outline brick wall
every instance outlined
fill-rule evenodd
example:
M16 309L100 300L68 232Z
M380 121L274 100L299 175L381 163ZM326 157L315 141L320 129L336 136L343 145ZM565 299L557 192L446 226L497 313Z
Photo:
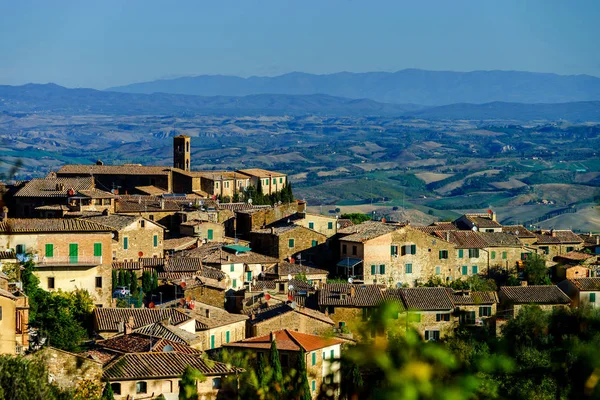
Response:
M189 289L185 288L184 297L190 297L194 299L199 302L205 303L220 308L224 308L225 302L225 291L213 288L206 286L198 286Z

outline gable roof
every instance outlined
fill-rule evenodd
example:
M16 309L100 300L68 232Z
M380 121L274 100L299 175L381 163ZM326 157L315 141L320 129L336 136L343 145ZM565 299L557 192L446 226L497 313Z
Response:
M487 243L487 247L522 247L523 245L517 236L509 233L501 232L479 232L479 236Z
M294 308L289 303L279 303L277 304L263 308L257 308L246 311L246 315L252 317L247 321L252 325L258 324L264 322L288 313L295 313L312 318L331 325L335 325L334 321L328 316L318 311L296 305Z
M331 283L324 284L318 292L318 302L319 306L332 306L355 307L372 307L377 306L383 302L382 286L370 284L363 285L344 283ZM354 288L354 295L351 295L351 288Z
M238 170L235 172L244 174L248 176L255 177L263 178L274 177L284 177L287 175L282 173L256 168L250 168L252 169L248 169Z
M95 222L77 218L29 218L25 219L6 219L0 222L0 232L7 233L60 232L111 232L111 228Z
M514 225L510 226L503 226L502 228L502 232L513 234L515 235L519 238L536 238L536 235L521 225Z
M365 242L390 233L403 227L405 225L385 223L378 221L367 221L360 224L338 230L338 234L344 235L339 240L354 242Z
M477 248L481 249L486 248L488 244L481 235L481 232L475 232L470 230L468 231L436 231L432 233L441 239L446 240L455 245L456 248Z
M294 264L287 262L283 261L278 263L278 265L269 268L265 270L265 274L274 274L279 276L283 276L292 275L293 277L301 273L308 275L328 275L328 271L326 270L298 264L294 263Z
M273 332L272 333L276 343L278 350L289 351L300 351L301 347L306 352L313 351L327 347L344 343L344 341L339 339L321 337L316 335L306 334L286 329ZM243 348L252 349L269 349L271 346L271 334L262 336L251 338L236 342L224 344L223 347Z
M83 216L80 218L101 224L113 229L119 231L127 227L142 218L142 217L135 215L111 214L107 215L95 215Z
M174 352L151 352L147 353L128 353L114 360L104 368L103 378L112 381L135 379L147 379L169 377L180 377L184 372L186 367L190 366L198 370L204 375L225 375L235 373L237 369L222 363L210 360L205 360L197 355Z
M178 202L171 199L163 199L159 197L151 196L122 196L115 201L115 209L117 213L125 213L156 212L169 212L180 211L181 208Z
M134 323L133 330L141 327L147 325L167 319L169 319L171 324L177 325L190 319L191 318L174 309L126 308L114 308L102 307L94 309L93 315L98 331L117 331L119 322L123 321L127 322L132 316Z
M458 306L463 305L495 304L498 303L498 297L496 292L492 291L467 292L461 291L451 291L451 298L454 304Z
M82 190L89 190L94 188L94 182L92 177L82 177L80 178L34 178L24 184L14 195L16 197L24 197L67 198L69 189L73 189L76 193Z
M196 331L201 331L211 329L218 327L245 321L248 319L248 316L240 314L233 314L219 308L204 303L196 302L193 310L187 309L177 308L177 310L196 321ZM207 309L209 313L208 318L206 314Z
M164 351L166 346L171 346L174 351L187 354L198 354L201 352L184 343L176 342L163 338L158 338L137 332L126 335L120 335L101 341L96 342L97 346L125 353L158 352Z
M471 228L462 223L461 218L465 218L475 226L481 229L492 228L501 228L502 225L492 219L491 214L486 214L480 213L482 214L465 214L461 217L454 221L455 225L462 229L466 228L469 229Z
M583 278L571 279L569 280L575 287L581 291L600 291L600 277L591 277L587 278Z
M537 238L537 244L580 244L584 241L577 235L570 230L544 230L540 231L534 232Z
M532 286L504 286L500 288L500 294L503 294L508 299L514 303L519 304L528 304L532 303L539 304L568 304L572 301L561 289L554 285L550 285L546 286L542 285Z
M450 310L454 308L454 305L450 296L446 288L440 287L421 287L419 288L405 288L399 289L405 305L409 310L429 311L440 310Z
M594 234L588 233L590 234L580 234L579 237L584 241L584 245L587 246L599 246L600 244L600 235L598 234Z
M140 164L107 165L100 165L94 164L84 165L78 164L80 165L69 164L71 165L64 165L56 172L57 176L62 175L168 175L170 174L170 167L160 166L144 166Z
M189 345L200 340L196 335L172 325L166 325L161 322L156 322L140 327L132 332L137 333L147 336L165 339L175 343L184 344Z

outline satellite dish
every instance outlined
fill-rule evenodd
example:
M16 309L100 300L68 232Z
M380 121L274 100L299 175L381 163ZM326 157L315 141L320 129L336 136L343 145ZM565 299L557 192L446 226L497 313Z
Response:
M167 352L173 352L174 350L174 348L170 345L166 344L168 345L164 346L162 351L166 353Z
M292 276L291 274L288 274L288 281L291 281L293 277Z
M353 283L353 280L350 276L348 279L348 283L351 284Z
M477 232L478 229L477 226L473 226L472 231Z
M294 286L290 284L288 287L288 288L290 291L294 290Z
M248 199L247 203L248 201L248 204L252 204L252 199L250 199L252 198Z
M515 235L519 236L517 235L519 235L519 231L517 229L515 232Z
M296 302L292 302L288 305L293 309L297 308L296 307Z

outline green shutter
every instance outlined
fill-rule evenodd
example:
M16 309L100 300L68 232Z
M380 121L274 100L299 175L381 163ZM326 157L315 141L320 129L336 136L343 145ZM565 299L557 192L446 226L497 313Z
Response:
M213 349L215 348L215 335L211 335L210 340L210 348Z
M156 247L158 246L158 235L154 235L153 238L153 246Z
M333 229L333 222L328 222L328 229L331 229L329 230Z
M124 237L123 242L123 246L124 250L127 250L128 248L128 237Z
M318 241L316 240L312 240L312 247L316 247L318 245Z
M414 245L411 245L411 254L414 254L412 255L416 254L416 245L412 244Z
M230 266L230 272L234 272L235 270L235 266L236 265L232 264Z
M309 222L309 227L308 225L309 229L314 229L314 224L313 222Z
M294 248L294 239L289 239L288 243L289 247L290 248Z
M596 299L596 294L594 293L590 293L589 297L589 301L592 303L595 303Z
M463 249L459 249L458 252L458 258L463 258L464 254L464 250Z
M496 253L497 252L493 251L491 253L491 258L493 261L496 257Z
M230 331L226 331L226 343L229 343L230 341Z
M69 262L74 264L78 263L78 244L74 243L70 244L69 245Z
M101 257L102 255L102 243L94 243L94 256L97 257Z
M502 259L507 259L507 252L502 252Z
M436 275L440 275L441 273L441 268L440 266L436 266L435 269L435 271Z
M412 273L412 264L406 264L405 267L405 273L410 274L408 273Z
M247 274L247 281L252 281L252 271L248 271Z
M316 364L316 352L313 352L312 355L312 366L315 366Z
M371 274L374 275L376 274L376 267L375 265L371 265Z
M232 285L235 289L237 286L237 279L233 279Z
M213 240L213 231L212 229L208 229L207 236L208 234L208 240Z
M380 265L380 274L385 274L385 265Z
M472 266L472 274L477 274L478 272L478 266L474 265L476 266Z
M314 380L313 379L311 384L312 388L312 391L315 391L316 389L316 381Z
M462 266L462 275L467 275L468 273L468 266Z
M45 247L45 256L48 257L52 257L54 256L53 251L54 249L53 244L46 244Z

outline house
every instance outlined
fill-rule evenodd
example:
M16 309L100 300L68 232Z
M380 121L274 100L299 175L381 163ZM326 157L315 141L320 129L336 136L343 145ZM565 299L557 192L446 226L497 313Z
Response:
M499 293L499 299L500 305L498 311L498 316L507 319L516 317L522 308L529 305L536 305L545 310L551 310L558 307L569 307L571 300L558 286L550 285L538 285L536 286L505 286L500 288Z
M482 273L486 273L489 266L489 258L488 243L479 232L467 230L465 231L446 231L442 232L438 231L434 232L437 237L454 244L455 250L452 255L454 265L450 266L451 270L448 271L448 276L452 279L464 279Z
M498 297L497 293L492 291L474 291L464 290L462 291L451 291L451 298L456 308L455 311L459 317L459 324L468 326L471 325L484 326L489 325L497 311Z
M67 218L63 219L6 219L0 223L0 249L13 249L18 258L24 259L31 256L36 263L35 275L40 279L40 288L51 291L60 289L64 291L83 289L88 291L97 305L108 306L112 297L111 276L111 251L112 245L111 228L85 219Z
M169 327L175 327L194 335L196 331L196 324L194 319L187 315L175 309L143 308L116 308L103 307L94 309L92 317L94 332L101 337L106 339L124 333L127 323L132 331L158 322L165 321Z
M238 170L235 172L249 177L249 185L261 190L265 194L273 194L280 191L288 185L287 175L282 173L255 168L250 169Z
M28 347L28 299L24 294L9 292L8 281L8 277L2 272L0 272L0 332L2 332L2 339L0 342L0 354L6 354L11 355L22 354Z
M502 232L502 225L497 222L496 214L489 209L488 213L477 213L465 214L454 221L453 223L459 230L468 230L484 232Z
M485 251L488 259L486 269L493 267L500 267L507 270L514 268L518 263L526 258L528 254L535 252L535 249L525 245L517 235L506 232L495 232L491 233L485 232L478 232L479 236L486 242L486 246Z
M153 399L161 395L171 398L177 398L180 388L180 381L185 369L189 366L199 371L207 380L196 382L199 399L215 399L220 393L222 379L229 375L233 375L241 371L235 368L219 362L204 359L200 354L189 354L176 351L158 352L125 353L104 366L102 379L109 382L113 391L115 399Z
M182 207L178 202L172 199L166 199L162 197L148 196L120 196L115 203L115 212L120 214L135 215L140 216L157 223L165 227L165 234L167 235L171 232L177 232L179 228L179 221L176 215Z
M537 237L534 233L530 231L521 225L512 225L508 226L502 226L502 232L512 234L516 236L525 246L531 246L535 244Z
M259 205L232 206L232 209L235 213L235 225L236 231L226 233L230 236L236 234L238 238L249 239L251 231L258 230L278 222L282 222L295 215L306 211L306 201L295 200L289 203L277 204L271 206ZM220 208L228 207L228 203L219 204Z
M561 255L555 256L553 260L556 264L554 267L554 276L558 279L569 279L584 278L590 276L591 270L593 270L598 263L598 256L594 254L591 254L579 251L572 251Z
M383 295L382 286L370 284L363 285L340 283L329 283L324 285L317 291L318 303L318 307L321 312L330 317L338 328L344 330L344 328L356 331L355 323L359 321L367 321L372 312L383 303L384 299Z
M454 312L455 306L449 291L445 288L441 287L421 287L415 288L389 289L384 292L387 299L397 298L397 294L399 294L406 309L408 321L426 341L433 340L438 340L451 335L456 327L458 322Z
M344 341L339 339L329 338L297 332L289 329L283 329L269 334L228 344L223 347L230 351L248 352L254 355L263 354L266 358L274 340L279 353L281 365L284 370L295 367L299 356L304 352L308 380L313 399L318 396L322 383L329 384L337 384L341 383L340 366L341 346Z
M60 218L70 213L114 211L115 196L109 192L97 189L92 175L87 177L65 178L35 178L26 183L14 194L13 199L17 207L11 211L14 217L29 217Z
M189 220L180 224L179 229L179 234L186 236L190 236L198 238L206 243L212 241L223 242L225 237L225 229L223 224L215 222L195 220Z
M338 218L330 216L304 212L302 213L297 213L289 217L291 221L297 225L300 225L323 234L329 239L337 234L338 224Z
M588 250L593 254L600 255L600 235L596 234L588 233L590 234L583 234L578 236L583 240L583 248Z
M332 333L335 324L331 318L323 313L288 301L264 307L254 308L245 312L248 316L246 337L253 337L266 335L270 332L283 329L289 329L298 332L316 335L322 335L328 333Z
M82 219L95 222L110 227L113 233L111 251L113 261L123 261L125 260L134 261L141 257L163 257L164 226L138 215L111 214L109 215L101 215L83 216Z
M585 277L581 278L569 278L558 284L558 287L569 296L572 302L571 305L576 308L582 306L590 306L595 308L600 307L600 277L589 278Z
M576 250L580 250L583 246L584 241L576 234L569 230L540 230L533 232L536 236L536 240L532 247L537 248L539 253L545 256L547 260L551 260L555 257Z
M304 260L316 262L327 256L328 250L325 245L328 236L303 226L285 222L281 222L265 228L256 230L250 232L250 242L253 249L258 252L281 260L288 259L299 256Z
M276 265L266 269L263 274L266 279L284 280L289 278L289 276L294 277L302 274L310 284L315 284L317 285L326 283L328 274L327 270L317 268L310 266L287 262L285 261L280 261Z

